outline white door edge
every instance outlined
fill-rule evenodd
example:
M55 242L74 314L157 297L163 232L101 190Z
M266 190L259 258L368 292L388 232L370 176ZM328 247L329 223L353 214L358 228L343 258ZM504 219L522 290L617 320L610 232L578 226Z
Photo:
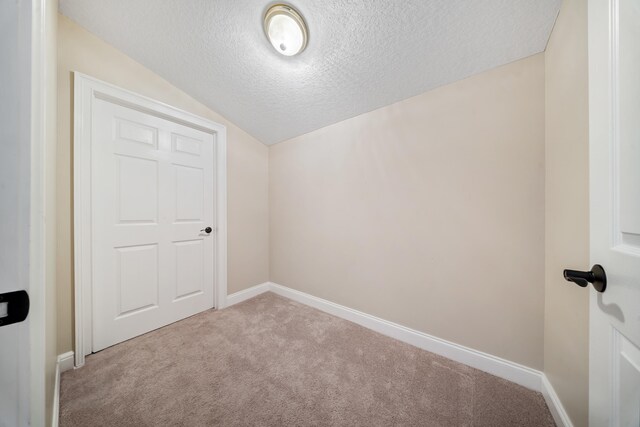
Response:
M588 0L589 80L589 126L590 254L591 264L601 264L606 271L607 285L603 294L590 287L589 336L589 423L591 427L612 426L640 426L640 221L640 175L637 163L640 146L640 127L638 123L640 83L637 77L640 69L640 46L637 42L640 32L640 9L638 0Z
M31 47L30 51L31 69L30 84L31 96L30 141L30 164L29 273L29 289L30 309L27 321L29 325L29 337L28 364L29 388L21 392L20 398L29 414L29 425L45 425L47 417L47 356L46 345L47 339L46 312L46 278L47 252L48 237L47 228L47 201L51 196L47 193L52 186L47 181L50 175L51 156L55 156L55 149L51 150L51 139L56 137L55 123L56 93L55 65L57 24L57 1L34 0L31 4Z
M226 151L226 127L212 121L152 99L101 81L78 72L74 72L74 139L73 143L74 161L74 260L75 334L75 367L82 367L86 355L92 352L92 283L91 260L91 192L90 178L91 154L91 117L93 100L99 98L191 127L213 134L216 142L215 146L216 218L216 234L215 263L214 308L222 308L226 306L227 285L227 190Z

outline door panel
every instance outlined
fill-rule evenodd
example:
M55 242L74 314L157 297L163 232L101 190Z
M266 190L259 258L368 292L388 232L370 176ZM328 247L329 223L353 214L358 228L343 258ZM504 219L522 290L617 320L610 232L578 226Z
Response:
M204 288L204 260L205 250L202 240L191 240L193 241L174 242L176 266L176 280L175 284L176 288L174 301L198 295L202 293Z
M613 360L613 384L615 384L613 401L615 406L613 412L613 420L618 422L612 425L629 426L640 426L640 349L616 330L613 332L613 353L615 357Z
M115 155L117 187L116 192L116 205L118 209L118 220L119 224L134 222L156 224L158 216L158 161L124 155Z
M590 308L590 426L640 426L640 78L640 0L589 0L589 52L590 142L591 254L592 262L602 264L607 272L607 290L603 293L598 293L591 289Z
M175 192L176 196L175 213L175 222L201 222L203 219L203 200L202 196L204 189L204 176L203 169L173 164L172 168L175 178Z
M215 235L201 232L206 226L215 226L214 173L214 135L102 99L96 99L92 113L92 209L93 295L93 352L213 307L214 293L214 259Z
M146 309L157 308L159 303L158 258L158 244L152 244L117 248L114 248L117 257L116 264L117 295L118 309L116 319L131 315Z
M640 254L640 197L636 197L640 187L640 80L637 76L640 71L640 6L640 0L620 0L618 7L618 22L616 26L618 34L617 54L618 58L616 70L618 86L618 98L616 114L618 137L613 140L619 153L619 175L625 178L619 180L619 216L620 220L618 242L624 246L620 249Z
M39 322L44 316L44 308L36 304L44 293L44 284L32 273L41 271L32 265L41 256L37 251L44 239L40 234L32 235L30 230L40 230L44 223L40 210L44 205L35 197L40 187L38 182L32 184L32 179L43 176L39 168L40 151L33 155L32 149L45 148L43 142L31 130L32 124L36 130L42 125L39 118L31 114L31 103L40 99L39 92L32 89L31 77L38 77L38 55L42 52L32 43L31 32L44 30L32 7L39 7L38 1L13 0L0 2L0 240L0 294L21 290L28 291L32 300L30 313L24 322L0 326L0 427L27 426L44 419L44 390L31 390L30 384L44 380L44 322ZM0 325L10 309L6 303L0 303Z

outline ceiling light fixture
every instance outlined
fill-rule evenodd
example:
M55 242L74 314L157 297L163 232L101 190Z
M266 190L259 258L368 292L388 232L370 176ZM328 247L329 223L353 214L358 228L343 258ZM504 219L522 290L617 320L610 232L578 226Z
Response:
M287 56L293 56L303 51L307 45L308 35L308 31L305 23L302 17L295 9L290 6L282 4L276 4L268 9L264 17L264 30L270 42L278 53Z

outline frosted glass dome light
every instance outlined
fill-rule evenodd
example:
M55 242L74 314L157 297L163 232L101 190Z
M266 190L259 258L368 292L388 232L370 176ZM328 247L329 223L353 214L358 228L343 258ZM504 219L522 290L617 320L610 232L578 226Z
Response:
M273 6L267 10L264 19L264 30L270 42L276 51L285 56L293 56L303 51L307 44L308 33L305 22L299 13L290 6L281 4Z

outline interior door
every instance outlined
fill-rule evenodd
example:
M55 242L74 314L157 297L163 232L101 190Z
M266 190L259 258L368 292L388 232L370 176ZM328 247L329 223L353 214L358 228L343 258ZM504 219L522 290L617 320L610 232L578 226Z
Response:
M588 0L589 30L590 168L591 259L606 269L608 284L604 294L591 289L590 310L590 426L640 426L640 0Z
M213 307L214 301L215 232L214 139L212 134L106 99L96 99L92 112L92 156L91 165L93 304L93 337L92 350L96 351Z
M0 7L0 87L0 294L29 289L29 264L30 248L29 244L30 208L30 73L29 58L32 50L30 43L31 19L31 3L26 1L2 1ZM20 323L9 323L11 309L5 298L0 298L0 427L25 426L29 424L30 344L30 319ZM40 373L34 372L35 377Z

